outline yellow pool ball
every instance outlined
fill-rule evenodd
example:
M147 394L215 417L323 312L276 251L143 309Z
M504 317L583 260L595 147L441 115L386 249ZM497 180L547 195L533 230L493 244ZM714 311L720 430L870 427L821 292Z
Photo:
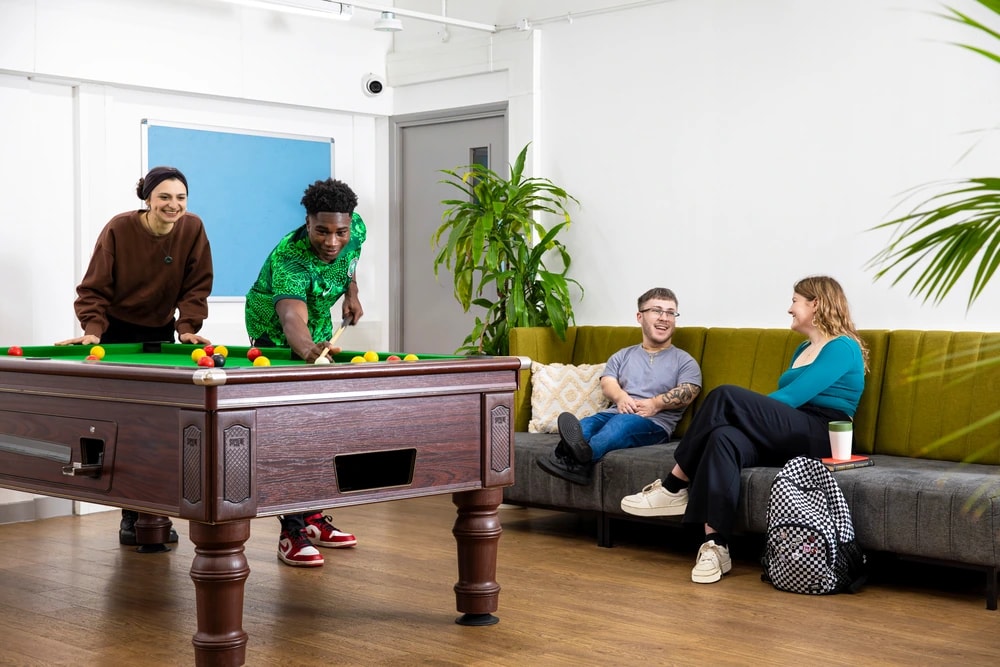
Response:
M225 357L228 357L229 352L227 347L223 345L218 345L214 347L214 354L220 354Z
M201 348L197 348L192 351L191 356L192 360L197 363L199 359L205 356L206 354L205 350Z
M379 356L377 352L369 350L364 353L364 357L365 361L371 362L375 362L379 361Z
M365 363L366 361L365 357L360 355L356 355L358 356L354 356L351 360L351 363Z
M270 366L271 364L270 360L266 357L262 355L255 358L253 362L253 366Z
M106 350L100 345L95 345L90 349L90 354L98 358L99 360L104 358L106 354Z
M417 355L410 353L412 354L407 354L403 357L403 361L418 361L419 357Z

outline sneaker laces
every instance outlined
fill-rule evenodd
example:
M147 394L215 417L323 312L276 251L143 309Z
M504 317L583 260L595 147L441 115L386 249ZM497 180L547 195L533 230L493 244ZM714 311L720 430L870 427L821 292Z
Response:
M661 480L659 478L652 483L645 486L639 494L645 496L655 493L662 488Z
M706 542L700 547L698 555L698 563L712 561L713 566L721 566L721 558L717 550L718 546L714 543L710 544Z
M324 525L335 531L339 530L334 526L331 515L323 515L315 514L308 518L307 522L313 525L319 524ZM316 519L315 516L319 516L321 518Z
M283 536L288 540L295 549L300 549L306 546L312 546L312 544L302 530L298 530L294 531L286 531Z

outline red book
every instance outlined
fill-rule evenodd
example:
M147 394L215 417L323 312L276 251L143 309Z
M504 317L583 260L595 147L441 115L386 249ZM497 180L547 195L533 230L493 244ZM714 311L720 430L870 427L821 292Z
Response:
M866 455L852 455L850 459L834 459L830 457L821 458L822 463L831 471L836 471L870 466L874 465L874 461Z

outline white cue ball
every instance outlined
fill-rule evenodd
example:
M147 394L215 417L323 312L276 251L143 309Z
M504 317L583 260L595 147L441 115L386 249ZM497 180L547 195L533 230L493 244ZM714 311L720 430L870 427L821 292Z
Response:
M318 357L314 362L314 364L330 364L331 362L329 358L327 357Z

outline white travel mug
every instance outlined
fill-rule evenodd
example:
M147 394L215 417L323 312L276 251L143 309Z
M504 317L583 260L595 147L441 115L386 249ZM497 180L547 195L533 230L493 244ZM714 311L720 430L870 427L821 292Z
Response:
M853 422L849 421L831 421L829 424L829 432L831 448L831 457L835 460L845 461L850 460L852 451Z

